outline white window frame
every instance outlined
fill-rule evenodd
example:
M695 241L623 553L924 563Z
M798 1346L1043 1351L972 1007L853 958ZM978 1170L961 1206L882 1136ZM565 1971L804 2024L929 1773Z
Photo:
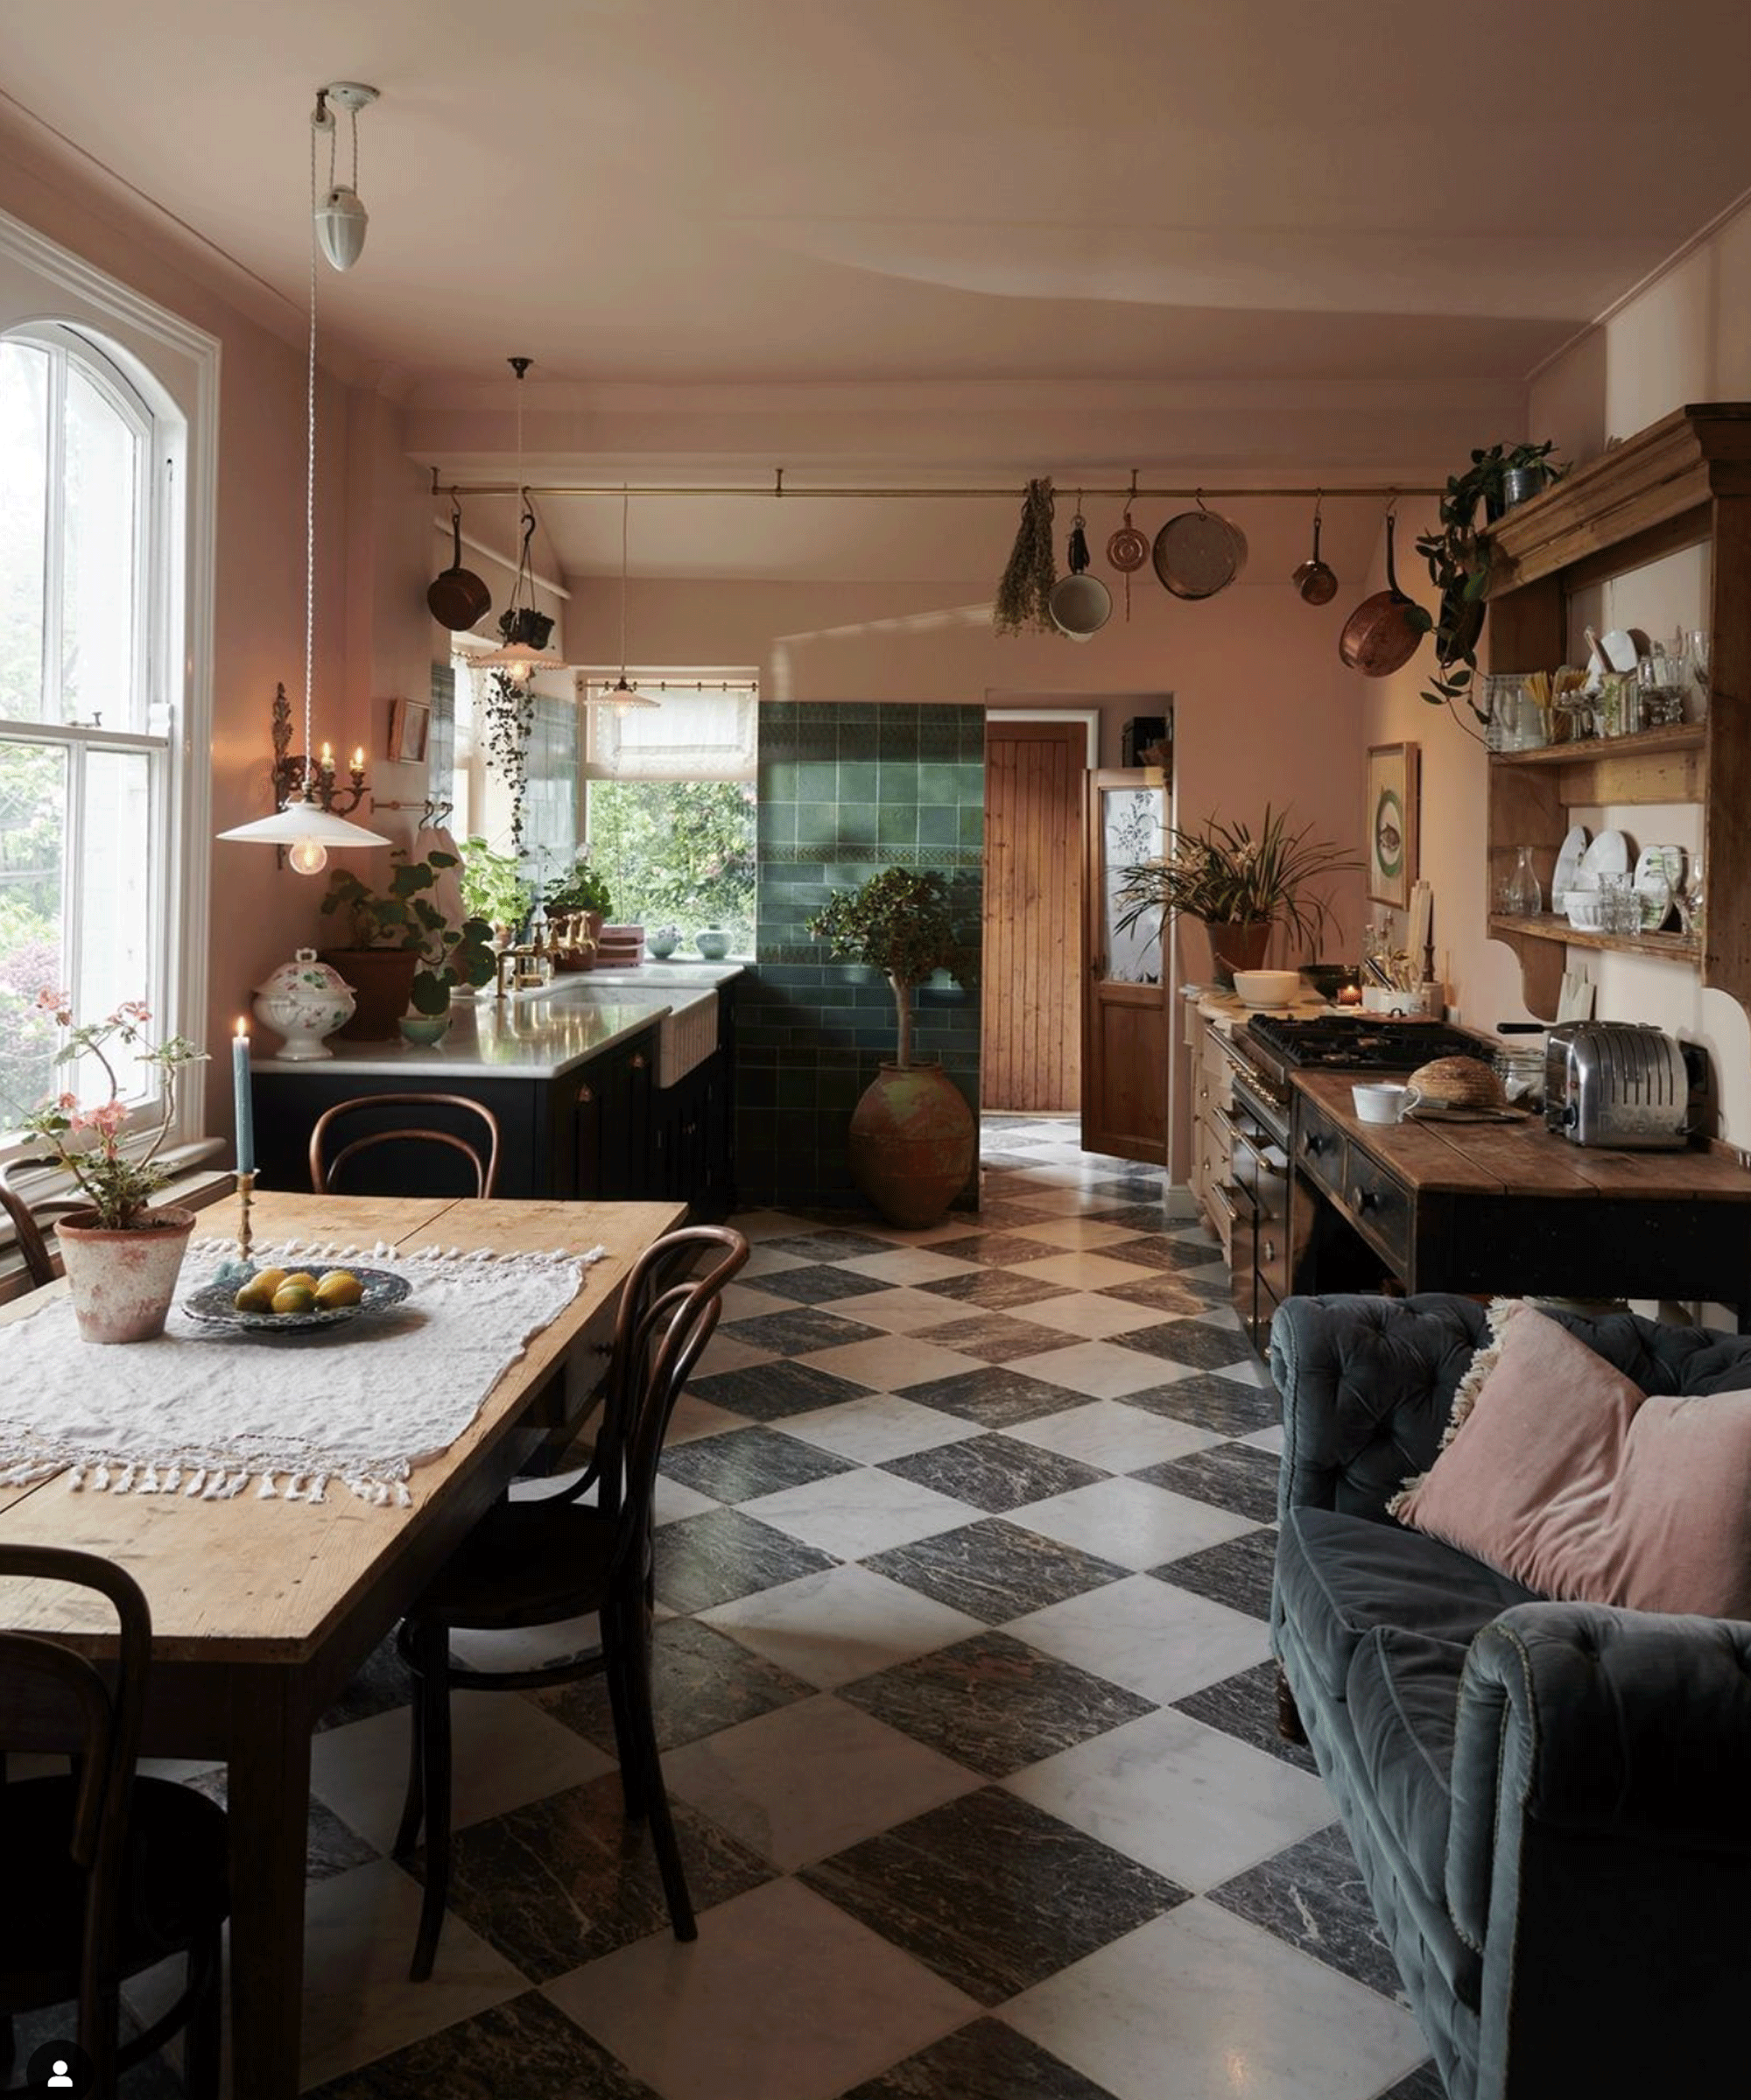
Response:
M211 797L209 760L212 720L220 344L214 338L137 293L9 214L0 211L0 333L72 349L106 388L130 392L151 418L152 459L142 494L160 529L146 531L151 557L141 571L147 722L165 741L159 827L164 856L152 910L159 982L152 993L157 1027L205 1042L207 1017ZM137 749L149 739L140 734L19 723L20 735ZM179 1088L170 1142L188 1142L201 1128L202 1088ZM34 1141L15 1139L0 1148L0 1159L32 1148Z

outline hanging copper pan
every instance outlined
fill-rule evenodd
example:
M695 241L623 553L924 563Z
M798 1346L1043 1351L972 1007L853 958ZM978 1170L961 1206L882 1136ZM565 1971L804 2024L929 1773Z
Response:
M1371 594L1348 616L1340 639L1340 656L1346 665L1372 678L1386 677L1400 670L1415 652L1426 629L1416 622L1414 602L1398 588L1394 558L1395 516L1389 510L1386 517L1388 589Z
M490 609L491 601L489 587L477 576L462 566L460 506L453 495L453 561L451 566L440 573L427 588L428 608L438 622L454 633L470 629Z

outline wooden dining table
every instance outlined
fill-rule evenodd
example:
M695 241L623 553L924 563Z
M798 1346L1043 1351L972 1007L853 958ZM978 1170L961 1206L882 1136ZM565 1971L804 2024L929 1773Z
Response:
M514 1253L603 1247L607 1258L585 1268L579 1294L501 1377L462 1436L411 1476L411 1506L376 1505L334 1489L320 1505L246 1495L218 1501L74 1490L67 1473L0 1492L0 1541L81 1549L118 1561L144 1589L153 1619L152 1664L143 1747L147 1755L223 1760L228 1768L233 2090L253 2100L292 2100L299 2090L306 1836L313 1729L434 1571L545 1438L586 1410L602 1369L622 1284L640 1252L685 1219L684 1207L670 1204L352 1197L263 1193L253 1205L257 1239ZM52 1633L102 1655L108 1645L102 1605L57 1586L10 1583L0 1588L0 1626ZM126 1376L125 1349L91 1349L93 1376ZM223 1206L209 1213L216 1237L236 1220ZM0 1320L20 1317L37 1300L7 1306Z

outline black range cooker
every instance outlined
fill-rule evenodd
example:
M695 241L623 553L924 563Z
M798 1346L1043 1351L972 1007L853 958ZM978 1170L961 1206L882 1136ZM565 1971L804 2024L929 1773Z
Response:
M1477 1036L1439 1022L1345 1013L1302 1019L1257 1014L1227 1039L1234 1070L1230 1185L1236 1213L1231 1245L1233 1295L1237 1310L1261 1355L1266 1349L1270 1319L1280 1300L1293 1292L1379 1289L1384 1278L1380 1260L1324 1200L1309 1177L1297 1171L1290 1073L1302 1069L1350 1070L1358 1073L1408 1072L1435 1058L1464 1054L1488 1062L1496 1046Z

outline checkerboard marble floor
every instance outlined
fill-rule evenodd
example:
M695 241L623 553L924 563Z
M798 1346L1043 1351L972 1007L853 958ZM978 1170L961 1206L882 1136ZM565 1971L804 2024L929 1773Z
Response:
M665 1760L701 1930L696 1944L673 1942L645 1837L624 1825L601 1687L456 1699L458 1864L435 1978L407 1983L418 1882L387 1856L404 1771L407 1689L385 1653L316 1738L303 2075L322 2100L498 2094L525 2100L1438 2100L1441 2093L1320 1780L1274 1733L1266 1624L1279 1428L1275 1397L1229 1307L1220 1254L1201 1226L1164 1218L1160 1171L1082 1153L1074 1120L986 1118L983 1207L921 1233L764 1212L737 1219L755 1246L672 1432L658 1508L657 1678ZM178 2089L155 2066L126 2089L138 2100Z

